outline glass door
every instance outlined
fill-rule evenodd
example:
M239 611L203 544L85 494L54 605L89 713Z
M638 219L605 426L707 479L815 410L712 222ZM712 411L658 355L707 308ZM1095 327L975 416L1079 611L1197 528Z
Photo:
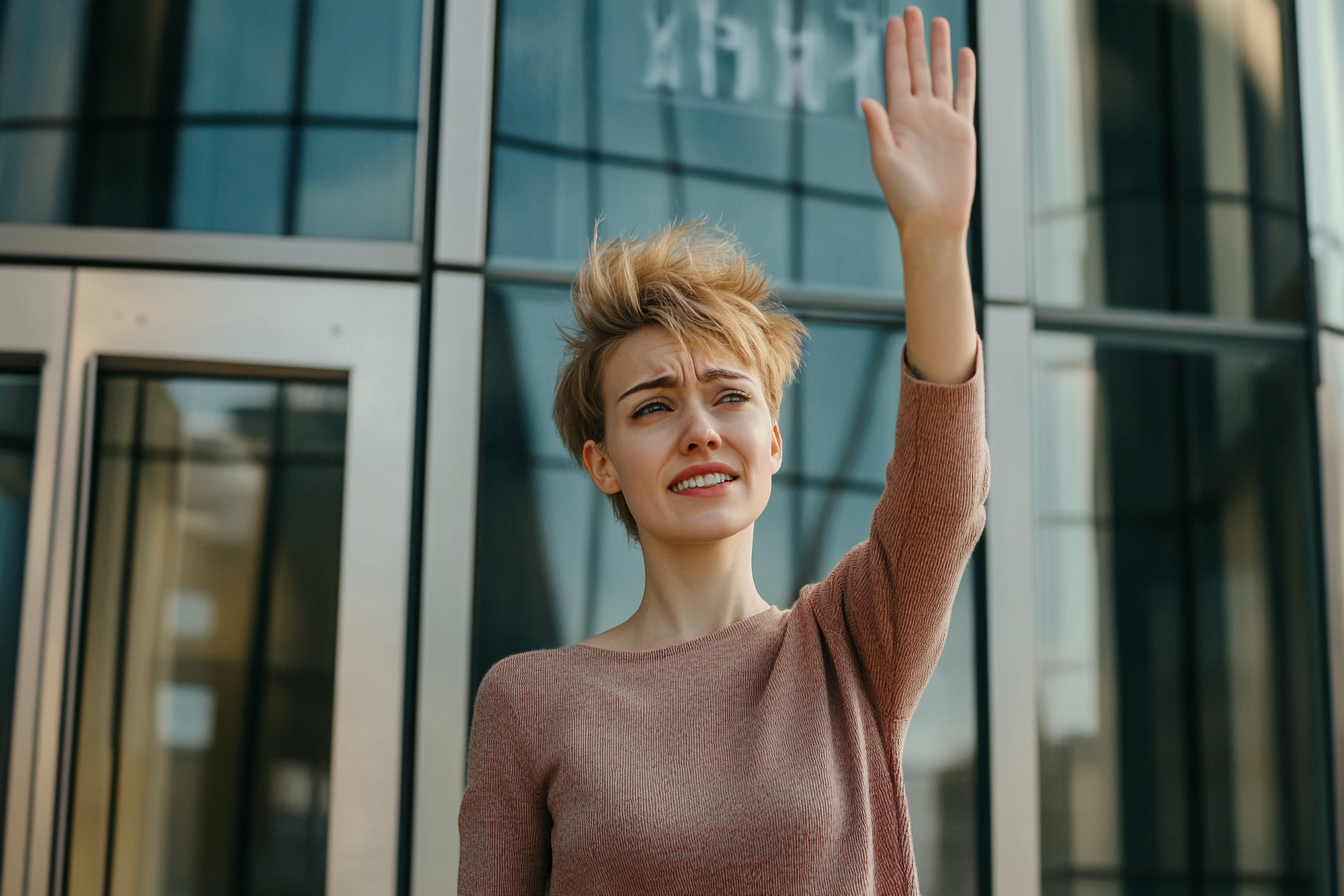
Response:
M36 887L36 854L27 892L76 896L391 893L395 886L404 668L404 602L410 501L417 290L411 285L82 271L76 276L66 424L81 435L62 455L61 474L80 484L66 511L70 573L60 628L65 644L61 699L43 707L58 717L50 780L50 886Z
M99 369L95 394L91 525L84 613L68 890L69 894L230 893L324 893L348 386L345 381L138 373L132 361Z
M0 266L0 894L18 893L23 883L32 779L37 684L52 505L52 483L59 433L59 416L72 276L68 269Z

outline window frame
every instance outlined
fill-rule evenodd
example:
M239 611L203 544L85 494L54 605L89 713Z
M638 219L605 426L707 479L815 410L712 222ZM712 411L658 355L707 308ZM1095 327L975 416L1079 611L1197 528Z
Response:
M429 147L429 88L432 78L432 25L436 0L421 0L421 31L417 105L416 156L412 209L412 236L410 240L363 240L186 230L0 223L0 263L93 261L146 265L160 265L396 276L413 276L420 271Z

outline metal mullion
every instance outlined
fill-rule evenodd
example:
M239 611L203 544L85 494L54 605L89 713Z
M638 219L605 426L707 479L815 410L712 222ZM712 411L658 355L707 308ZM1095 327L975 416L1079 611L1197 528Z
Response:
M441 273L435 274L431 381L429 380L423 540L436 549L424 551L420 612L415 747L414 849L411 856L410 894L424 896L453 890L457 885L458 861L457 817L464 784L471 668L480 417L484 281L479 274Z
M434 256L437 265L457 265L479 269L484 264L486 244L495 56L497 37L495 30L496 0L458 0L447 4L443 53L441 121L453 123L443 134L438 158L428 163L437 165L439 175L435 190L437 202Z
M1033 312L1030 307L991 303L985 306L985 369L988 440L996 468L1014 471L1014 475L996 477L986 506L985 565L985 618L988 694L989 857L992 893L1028 896L1041 893L1040 799L1035 656L1035 550L1033 425Z
M0 806L5 818L4 837L0 844L0 895L22 896L31 873L34 844L44 841L46 832L37 827L43 814L35 798L49 756L40 748L42 724L43 633L49 614L48 588L52 572L53 517L57 506L54 483L62 436L61 411L65 388L66 358L72 279L69 270L0 267L0 313L8 322L0 341L0 359L41 376L27 528L18 647L15 670L9 767L0 769L9 778L5 804Z

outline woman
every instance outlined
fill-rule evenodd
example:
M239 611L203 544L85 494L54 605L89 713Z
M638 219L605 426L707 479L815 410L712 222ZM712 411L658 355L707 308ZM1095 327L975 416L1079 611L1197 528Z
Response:
M965 246L975 181L974 56L962 48L954 90L948 23L934 19L928 60L921 13L912 7L887 26L888 106L864 100L873 165L900 233L906 290L907 335L895 449L868 540L852 549L823 583L804 588L792 610L781 612L761 599L751 577L752 534L783 456L777 418L782 392L798 362L803 326L772 303L764 275L730 242L695 224L667 230L647 241L620 240L594 247L575 287L575 329L557 389L555 415L563 440L607 496L643 552L646 583L641 605L629 620L578 645L509 657L488 672L477 696L462 809L460 893L620 893L918 893L900 759L908 722L940 653L960 575L983 526L988 477L981 365Z

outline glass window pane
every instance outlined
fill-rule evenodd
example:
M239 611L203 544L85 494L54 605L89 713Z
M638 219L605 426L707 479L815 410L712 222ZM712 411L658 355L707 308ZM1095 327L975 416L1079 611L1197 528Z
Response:
M28 117L62 117L74 113L77 105L80 70L79 56L83 41L83 21L88 0L10 0L0 10L0 120Z
M420 38L423 9L421 0L311 0L312 12L309 72L308 110L313 114L365 116L414 120L417 116Z
M567 290L558 287L494 282L487 288L473 672L473 687L496 661L515 652L571 644L623 622L638 608L644 585L642 557L613 515L610 504L566 453L551 422L550 407L563 347L555 324L572 320ZM894 322L855 322L806 317L812 335L800 380L786 392L780 423L785 442L784 467L773 479L771 500L755 528L753 566L761 595L782 608L791 606L801 585L821 579L851 546L866 538L892 450L899 397L899 361L905 335ZM931 896L969 896L978 892L977 849L975 626L974 571L966 572L942 658L912 723L903 758L922 892Z
M10 0L0 6L0 222L170 229L408 241L413 231L423 0L181 0Z
M1031 0L1028 6L1034 268L1033 296L1039 304L1072 307L1117 307L1200 313L1235 319L1301 320L1306 249L1302 237L1301 154L1293 57L1292 8L1284 0L1133 4L1117 0Z
M1301 347L1131 342L1041 332L1035 338L1037 614L1036 656L1040 736L1043 893L1070 894L1101 885L1117 893L1142 880L1170 892L1248 892L1322 894L1331 892L1323 666L1320 649L1321 587L1316 574L1315 501L1305 360Z
M312 129L304 137L299 188L297 232L303 235L388 240L409 240L412 236L416 139L415 131Z
M196 0L191 4L184 92L182 107L185 112L288 112L292 102L295 37L299 0Z
M179 139L179 158L174 199L174 226L179 229L223 231L261 234L282 232L286 200L285 182L289 151L289 136L284 129L263 127L193 127L182 129Z
M92 534L86 595L69 869L71 894L317 894L324 893L345 430L345 385L112 374L99 379Z
M35 445L40 378L34 373L0 371L0 806L6 805L20 628L28 537L28 523ZM0 842L4 841L4 813L0 812Z
M22 129L6 130L0 125L0 220L17 223L40 224L54 224L63 222L70 183L70 134L56 129Z
M489 254L497 263L576 266L598 217L603 235L654 230L673 218L706 217L734 230L777 279L795 284L898 295L903 287L899 263L891 260L897 237L870 166L866 130L857 104L862 95L883 96L881 31L886 17L902 5L875 0L838 5L817 0L771 4L746 0L666 0L644 5L613 0L501 0ZM925 15L948 17L958 46L966 41L968 16L963 0L924 3Z

